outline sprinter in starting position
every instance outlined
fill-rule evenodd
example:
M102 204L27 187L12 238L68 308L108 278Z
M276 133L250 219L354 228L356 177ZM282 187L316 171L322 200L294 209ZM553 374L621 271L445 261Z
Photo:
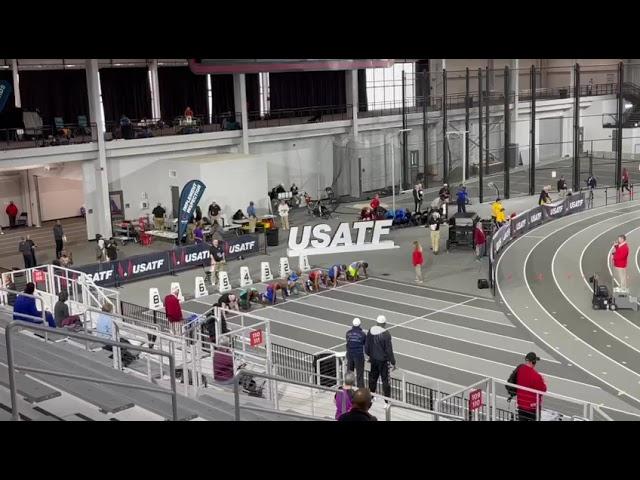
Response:
M320 284L321 282L326 289L328 282L327 275L322 269L316 269L309 272L308 279L305 283L305 288L308 293L317 292L320 290Z
M328 273L328 277L333 287L337 287L337 282L341 277L346 279L346 274L347 266L343 264L343 265L336 264L329 268Z
M290 294L292 293L298 295L302 289L302 281L301 277L302 273L300 269L294 270L296 271L291 271L287 279L287 287Z
M272 305L276 304L277 291L280 290L282 293L282 298L285 302L288 295L286 285L286 280L280 281L277 280L267 285L265 292L261 294L261 300L263 304Z
M362 268L365 278L368 278L367 270L368 266L368 263L363 261L357 261L351 263L346 270L346 279L350 281L356 281L360 279L360 271Z

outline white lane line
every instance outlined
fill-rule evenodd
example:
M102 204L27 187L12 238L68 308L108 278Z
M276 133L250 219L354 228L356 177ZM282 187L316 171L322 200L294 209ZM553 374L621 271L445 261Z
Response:
M449 312L449 314L454 315L465 318L468 318L493 324L516 328L515 326L511 324L498 322L461 313ZM366 295L352 291L346 292L351 295L357 295L366 298L370 298L366 296ZM406 304L392 300L380 299L390 303L394 303L402 305L406 305ZM445 308L452 308L461 305L467 301L456 304L452 304ZM415 306L419 308L427 310L434 310L426 307ZM495 314L504 315L504 312L493 311ZM469 308L474 308L473 306L469 305L464 305ZM430 313L438 313L438 310L436 310ZM469 301L475 300L472 298L468 300ZM326 298L330 298L334 300L332 297L324 297ZM368 288L372 286L367 285ZM418 316L413 318L419 318ZM424 297L418 297L421 298L426 298Z
M640 245L636 251L635 256L635 261L636 269L640 275L640 266L638 262L638 257L640 254Z
M638 374L615 361L589 344L558 322L549 313L542 305L532 291L526 277L526 263L531 253L540 242L557 232L552 231L530 249L523 263L523 277L525 285L531 297L546 314L551 320L555 322L571 336L577 341L583 344L592 351L625 369L638 377ZM526 329L541 342L549 348L553 348L553 346L539 335L525 322L520 318L516 312L510 305L500 286L499 277L496 282L498 291L506 306ZM570 358L556 349L556 353L582 370L589 375L594 377L620 394L620 389L584 367L574 359ZM516 239L509 244L500 256L496 265L498 271L503 258L511 247L516 244L519 239ZM584 220L582 217L575 221L566 225L564 228ZM623 394L636 402L639 400L623 391ZM603 208L605 207L597 207L589 211ZM614 209L610 212L616 212L621 209ZM587 356L592 357L592 353L588 353Z
M483 347L514 354L521 355L523 352L510 350L505 348L480 343L466 339L454 337L440 333L421 329L409 326L406 324L419 320L424 320L433 321L426 316L421 317L413 317L408 320L393 325L386 330L399 326L407 329L428 334L451 339L473 345L477 345ZM355 315L350 312L346 312L342 310L338 310L334 308L324 307L316 305L308 305L319 309L343 313L349 315ZM504 338L508 338L532 344L532 342L515 338L498 335ZM543 360L553 363L562 364L554 359L543 358ZM360 319L368 319L375 323L375 319L365 316L360 315ZM327 320L321 318L319 319L332 322L345 327L348 329L350 326ZM302 315L312 318L319 318L305 314ZM457 353L457 350L445 350ZM438 311L427 314L428 315L438 313ZM400 340L404 340L411 341L402 338L397 338ZM423 344L426 346L432 346L429 344ZM351 302L342 302L346 304ZM475 357L479 359L484 357Z
M412 294L407 292L403 292L391 291L390 290L368 284L367 283L366 287L388 292L400 294L422 299L425 299L437 302L454 305L457 302L454 302L438 299L431 297ZM467 308L471 308L487 312L491 312L493 314L499 314L504 315L504 313L499 310L489 309L472 305L466 305ZM470 300L482 300L478 297L473 297L470 295L465 296ZM385 298L380 298L381 300L390 301L394 300L388 300ZM419 307L422 308L429 308L427 307Z
M407 287L413 287L421 289L433 291L446 294L469 298L472 297L477 300L480 300L495 303L495 300L479 297L475 297L471 295L448 291L425 286L423 285L418 285L403 283L398 281L376 277L370 277L371 280L375 280L399 285ZM371 285L366 285L373 288L380 288L378 287L374 287Z

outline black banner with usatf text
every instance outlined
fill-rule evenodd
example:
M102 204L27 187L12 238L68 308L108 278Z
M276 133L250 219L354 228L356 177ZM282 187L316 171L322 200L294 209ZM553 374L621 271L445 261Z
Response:
M227 261L238 259L241 257L245 257L252 254L259 253L260 247L259 234L252 234L243 235L234 239L231 239L224 242L225 257Z
M118 261L116 269L119 283L124 283L154 276L169 274L171 270L167 251L135 256Z
M175 272L190 269L201 266L206 266L210 264L210 255L209 251L210 245L206 243L175 248L169 251L169 257L171 264L172 271Z
M103 287L111 287L116 285L118 281L116 270L116 266L118 262L112 262L96 263L77 267L73 265L73 269L84 273L87 278L97 285Z

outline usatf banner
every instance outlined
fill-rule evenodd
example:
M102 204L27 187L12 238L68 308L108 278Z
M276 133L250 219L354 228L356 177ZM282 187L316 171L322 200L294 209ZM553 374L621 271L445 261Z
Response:
M3 111L12 93L12 88L11 83L5 80L0 80L0 113Z
M243 235L235 239L228 240L224 242L225 258L227 260L233 260L259 252L259 234L249 234L247 235Z
M175 248L169 251L169 255L171 263L171 267L174 272L189 269L200 266L207 267L210 263L210 255L209 251L210 245L206 243L193 245Z
M103 287L111 287L117 284L116 266L118 262L112 262L97 263L81 266L74 266L73 269L84 273L86 279L90 280L97 285Z
M200 180L190 180L182 190L180 198L178 237L178 244L182 243L182 239L185 234L190 217L198 204L203 194L206 187Z
M167 251L150 254L139 255L115 262L117 265L117 274L120 283L137 280L148 277L168 274L171 272Z

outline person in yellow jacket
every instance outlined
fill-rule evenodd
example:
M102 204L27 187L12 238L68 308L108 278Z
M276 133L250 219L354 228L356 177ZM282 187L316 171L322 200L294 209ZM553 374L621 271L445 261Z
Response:
M506 216L504 207L501 203L501 199L497 198L495 202L492 205L492 219L499 225L503 224L506 220Z

